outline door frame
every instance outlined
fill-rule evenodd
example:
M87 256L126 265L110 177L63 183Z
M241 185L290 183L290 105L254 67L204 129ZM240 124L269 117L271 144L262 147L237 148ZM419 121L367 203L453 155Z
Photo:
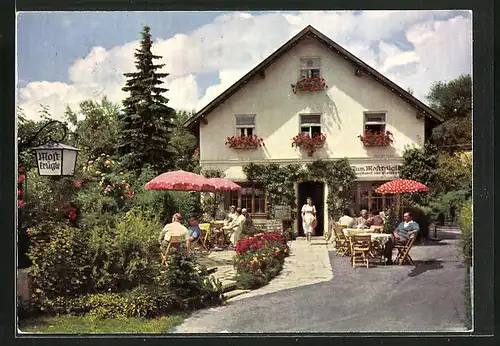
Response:
M316 228L315 235L318 235L318 230L320 231L319 233L324 234L325 230L328 226L327 214L326 197L327 190L326 189L326 182L321 180L306 180L304 181L298 181L295 186L296 196L297 212L296 225L297 233L300 237L305 235L301 233L301 213L300 213L303 203L300 199L300 185L304 183L317 183L321 184L322 188L322 200L321 202L322 208L320 209L317 208L317 213L321 214L322 220L322 229Z

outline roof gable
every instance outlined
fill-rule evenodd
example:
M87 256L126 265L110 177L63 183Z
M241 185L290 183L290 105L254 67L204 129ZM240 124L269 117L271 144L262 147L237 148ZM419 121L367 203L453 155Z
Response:
M263 71L277 60L284 54L293 48L303 39L307 37L312 37L329 48L332 52L342 56L363 74L372 78L402 99L420 111L421 114L439 123L445 121L440 115L408 92L387 78L323 34L310 25L309 25L283 45L249 72L185 122L184 126L191 128L230 97L246 84L249 80Z

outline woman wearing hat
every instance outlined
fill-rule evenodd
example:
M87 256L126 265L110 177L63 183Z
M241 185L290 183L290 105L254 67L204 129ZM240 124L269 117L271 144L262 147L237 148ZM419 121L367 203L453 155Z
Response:
M311 237L314 230L313 225L313 223L316 218L316 210L311 197L307 197L307 203L303 205L301 212L302 212L302 224L304 232L306 236L306 240L310 243L311 243Z

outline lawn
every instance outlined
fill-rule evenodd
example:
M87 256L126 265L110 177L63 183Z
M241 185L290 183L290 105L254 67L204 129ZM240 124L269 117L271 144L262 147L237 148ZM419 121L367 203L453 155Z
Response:
M128 318L118 319L92 320L88 317L78 316L40 317L20 322L20 330L25 333L69 334L87 334L112 333L116 334L129 333L166 333L182 323L186 317L185 315L173 315L150 319Z

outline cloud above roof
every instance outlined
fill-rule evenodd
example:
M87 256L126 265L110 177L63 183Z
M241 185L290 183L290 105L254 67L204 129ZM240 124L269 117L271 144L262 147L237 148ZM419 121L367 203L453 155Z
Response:
M351 12L320 12L279 13L265 13L261 15L251 15L247 13L236 13L221 15L212 22L188 33L181 33L169 38L155 40L153 51L164 58L160 62L166 64L163 72L171 73L164 83L169 90L166 95L170 100L169 105L177 109L198 110L202 108L306 26L310 24L384 75L405 89L410 88L414 91L415 96L423 101L432 82L440 80L450 80L464 73L471 73L472 53L472 30L470 14L466 12L424 11L395 12L391 11L370 11L359 14ZM120 102L126 95L121 89L125 82L123 73L134 71L134 50L138 45L138 40L107 50L101 47L93 47L87 56L74 62L69 68L70 83L36 81L19 90L19 104L29 118L38 118L39 103L49 105L54 118L61 119L67 104L76 109L78 103L86 99L100 99L104 94L113 101ZM216 74L218 78L205 90L198 90L198 80L205 73ZM152 27L153 37L160 35Z

